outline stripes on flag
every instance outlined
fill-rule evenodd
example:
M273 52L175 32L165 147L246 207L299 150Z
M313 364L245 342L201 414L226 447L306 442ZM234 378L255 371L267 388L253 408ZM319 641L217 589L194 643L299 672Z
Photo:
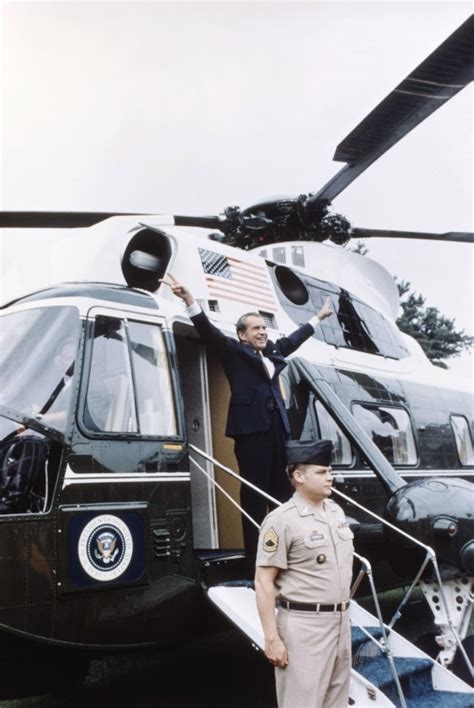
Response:
M243 262L233 257L227 257L221 254L200 248L199 252L210 297L226 299L251 305L255 308L273 311L277 309L273 291L269 283L268 277L265 266Z

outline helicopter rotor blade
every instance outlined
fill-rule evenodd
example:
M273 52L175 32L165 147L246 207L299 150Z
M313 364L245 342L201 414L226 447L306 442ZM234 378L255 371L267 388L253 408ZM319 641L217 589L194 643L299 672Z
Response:
M315 194L310 197L310 202L325 199L332 200L369 166L414 128L449 100L473 80L474 68L474 15L472 15L410 74L338 145L333 160L347 164Z
M442 233L420 232L403 231L374 229L354 228L351 235L353 239L359 239L372 237L385 238L404 238L422 240L432 240L456 242L474 243L474 233L468 232L450 232Z
M224 217L214 216L193 216L173 215L175 226L190 226L214 229L220 229L225 220Z
M45 211L30 211L26 212L14 211L2 211L0 214L0 228L75 228L88 227L115 216L122 216L135 215L132 213L124 213L114 212L110 213L100 212L67 212Z
M46 211L29 211L25 212L15 211L0 211L0 228L78 228L92 226L114 216L145 216L150 214L131 212L68 212ZM192 226L215 229L219 229L225 220L225 216L171 216L167 215L167 219L173 219L176 226Z

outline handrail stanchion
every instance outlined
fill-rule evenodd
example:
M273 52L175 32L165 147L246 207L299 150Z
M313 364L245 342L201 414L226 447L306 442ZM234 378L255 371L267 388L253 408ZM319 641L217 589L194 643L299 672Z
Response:
M365 558L354 552L354 556L360 561L364 569L363 573L367 576L374 602L376 614L382 634L382 642L378 642L375 638L358 625L371 640L378 646L388 659L391 670L399 697L402 708L407 708L403 690L397 672L393 655L390 649L388 641L387 628L383 619L373 577L372 567L369 561ZM353 596L361 580L359 579L360 573L351 590L351 599Z

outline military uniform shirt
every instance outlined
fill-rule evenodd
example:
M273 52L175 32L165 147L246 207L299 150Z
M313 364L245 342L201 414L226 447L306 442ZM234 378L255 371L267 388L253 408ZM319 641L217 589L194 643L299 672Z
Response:
M296 492L291 499L267 515L262 525L259 537L256 566L275 566L281 570L275 582L277 594L296 602L329 604L349 601L352 576L353 544L353 535L342 509L330 499L324 501L324 512L318 511Z

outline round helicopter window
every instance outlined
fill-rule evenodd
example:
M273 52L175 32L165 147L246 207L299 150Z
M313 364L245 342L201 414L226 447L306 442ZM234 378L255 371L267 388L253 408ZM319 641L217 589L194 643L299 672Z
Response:
M295 305L304 305L308 302L309 296L307 288L303 282L293 271L286 267L282 266L277 266L275 269L275 274L279 287L286 297Z

